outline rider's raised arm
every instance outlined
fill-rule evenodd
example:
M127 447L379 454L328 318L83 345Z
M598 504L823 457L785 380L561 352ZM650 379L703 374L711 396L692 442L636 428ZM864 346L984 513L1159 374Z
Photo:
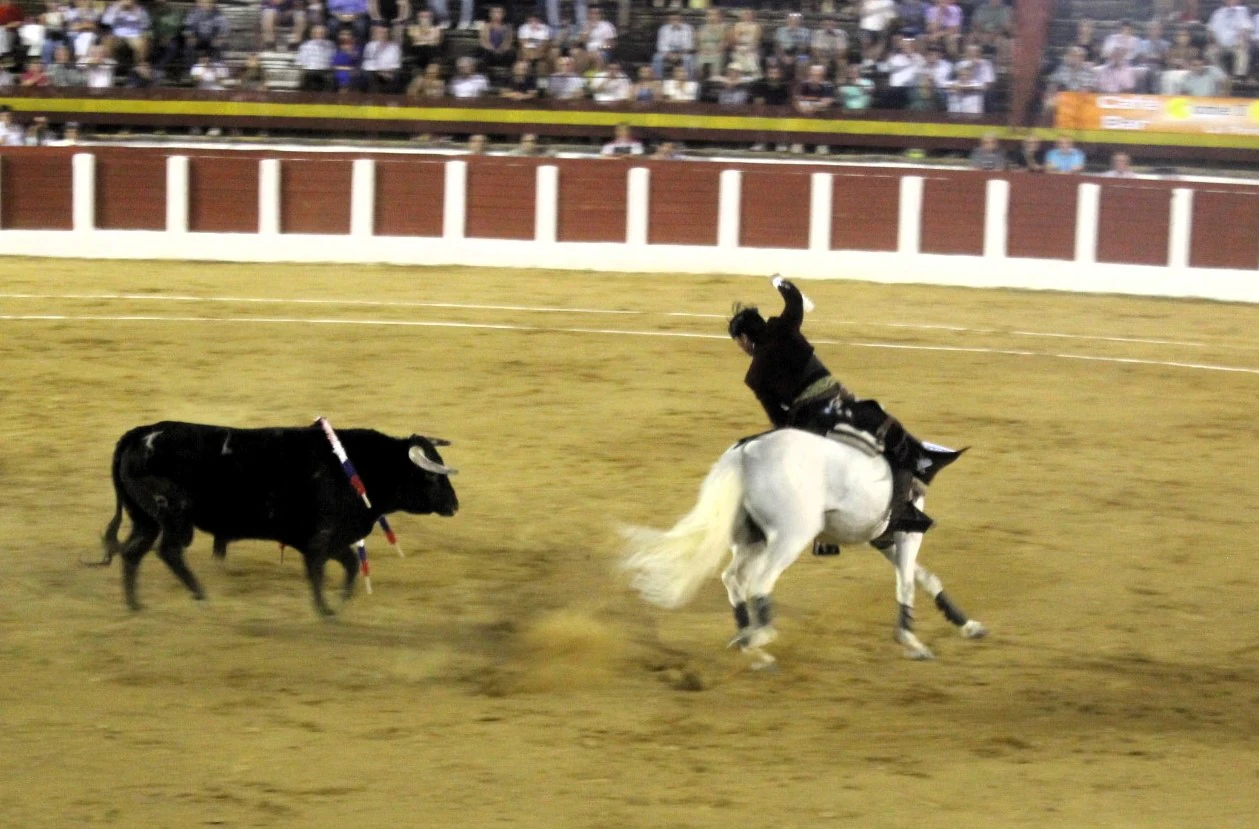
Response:
M783 297L785 304L784 310L780 317L793 330L798 331L802 325L804 312L804 299L802 293L789 281L776 275L773 279L773 285Z

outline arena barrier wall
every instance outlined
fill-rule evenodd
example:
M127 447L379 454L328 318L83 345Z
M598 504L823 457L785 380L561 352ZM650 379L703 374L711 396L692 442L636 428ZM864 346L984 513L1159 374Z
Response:
M178 154L165 150L94 146L90 152L64 148L16 148L0 154L0 254L61 257L455 265L764 275L778 271L791 276L1259 301L1259 187L1254 186L900 168L665 161L204 150Z

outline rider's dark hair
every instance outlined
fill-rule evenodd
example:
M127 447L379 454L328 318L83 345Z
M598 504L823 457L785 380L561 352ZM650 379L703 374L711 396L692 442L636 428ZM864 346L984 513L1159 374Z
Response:
M745 335L754 343L758 342L766 323L756 306L744 306L739 303L735 303L728 325L728 331L731 338L737 338Z

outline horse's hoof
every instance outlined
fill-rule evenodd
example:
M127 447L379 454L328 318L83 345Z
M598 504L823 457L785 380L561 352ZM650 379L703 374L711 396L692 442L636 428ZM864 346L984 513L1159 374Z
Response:
M736 648L745 649L750 631L749 629L742 629L728 641L727 648L732 649Z
M743 652L751 658L750 669L756 671L776 672L778 670L777 659L770 654L759 648L748 648L744 647Z
M969 620L959 629L963 638L972 639L980 639L986 637L989 633L989 629L980 622L973 620Z
M896 637L897 642L903 645L905 649L905 657L915 661L927 661L932 660L936 657L933 652L919 640L914 633L904 630L898 630Z
M767 625L752 629L748 632L744 647L747 649L756 649L764 647L770 644L776 640L778 636L776 629L771 625Z

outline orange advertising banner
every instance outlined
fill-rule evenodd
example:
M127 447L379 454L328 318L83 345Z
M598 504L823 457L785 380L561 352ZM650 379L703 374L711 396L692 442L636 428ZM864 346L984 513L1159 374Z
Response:
M1055 126L1064 129L1129 131L1175 133L1259 136L1259 101L1247 99L1123 94L1100 94L1076 92L1062 92L1057 95Z

